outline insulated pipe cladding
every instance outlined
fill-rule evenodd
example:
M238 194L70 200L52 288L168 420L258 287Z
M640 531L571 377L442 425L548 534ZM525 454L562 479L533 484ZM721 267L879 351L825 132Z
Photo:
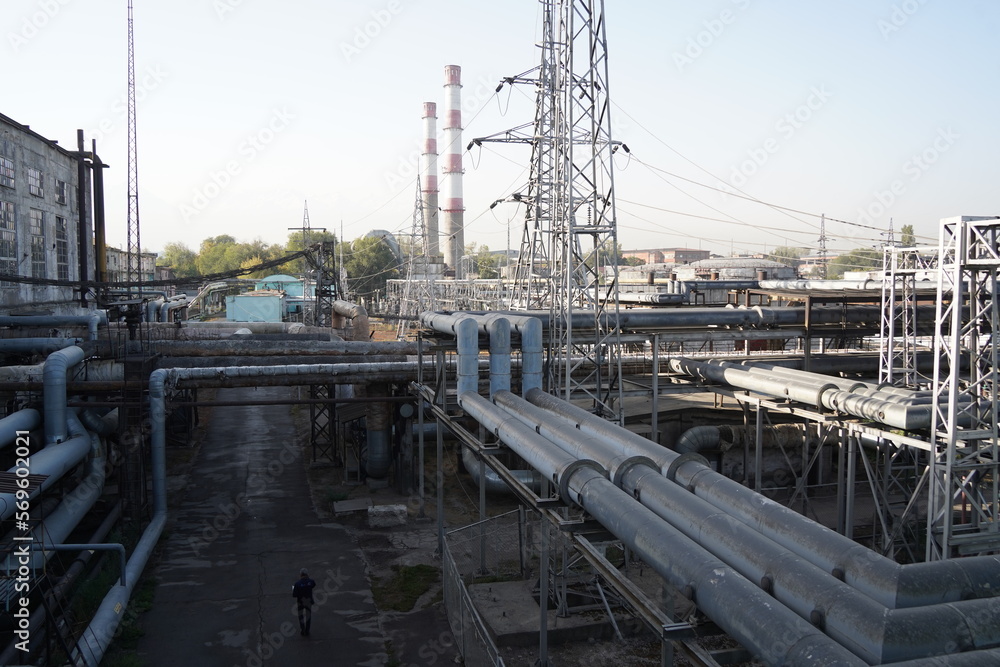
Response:
M437 263L442 262L439 235L439 209L437 127L436 104L432 102L424 102L423 107L424 135L424 145L422 155L421 189L424 230L424 252L428 262Z
M464 203L463 190L461 92L461 66L448 64L445 68L445 114L443 131L444 149L442 172L443 197L441 202L446 236L445 262L454 270L456 279L465 279L465 269L462 265L462 258L464 251Z
M535 469L556 484L562 498L583 508L663 577L680 589L689 588L700 609L728 633L768 665L862 665L866 664L808 622L797 615L630 497L606 478L604 470L593 461L578 459L474 392L459 395L459 403L464 410L497 436Z
M614 482L644 506L751 581L760 582L760 586L807 621L821 614L825 632L848 650L874 665L960 650L993 648L1000 645L1000 605L994 597L892 611L743 523L661 475L657 465L649 458L630 456L611 439L586 435L562 420L508 392L500 392L493 398L496 406L576 458L590 460L607 467ZM966 633L963 629L982 625L978 632Z
M984 556L900 565L764 496L694 461L684 461L674 452L539 390L533 390L525 396L529 402L566 421L581 432L612 441L630 455L649 457L679 485L762 533L770 539L844 581L890 609L921 606L968 599L993 597L1000 588L1000 556Z

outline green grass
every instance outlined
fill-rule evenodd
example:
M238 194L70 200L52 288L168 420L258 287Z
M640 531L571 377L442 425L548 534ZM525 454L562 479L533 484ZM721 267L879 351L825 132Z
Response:
M411 611L419 598L431 588L440 578L439 570L435 567L423 564L412 566L393 566L393 575L378 581L373 586L373 595L377 606L381 609L388 609L404 612Z

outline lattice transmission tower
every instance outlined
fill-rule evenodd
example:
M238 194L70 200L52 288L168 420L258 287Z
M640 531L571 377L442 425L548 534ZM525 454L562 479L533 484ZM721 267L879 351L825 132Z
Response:
M535 121L473 142L527 143L532 147L531 170L527 193L514 193L509 199L526 204L525 225L512 289L512 308L550 310L546 374L547 390L568 399L590 397L596 414L620 419L622 406L616 212L612 155L624 144L612 140L604 3L600 0L541 0L543 15L540 66L500 83L532 85L536 90Z

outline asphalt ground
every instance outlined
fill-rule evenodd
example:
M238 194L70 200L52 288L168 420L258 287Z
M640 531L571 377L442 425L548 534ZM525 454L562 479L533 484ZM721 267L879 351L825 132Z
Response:
M289 405L214 408L189 472L186 486L172 494L168 527L156 562L153 607L140 619L145 634L138 643L137 658L150 667L185 665L257 666L262 665L348 665L425 664L451 662L452 656L426 648L449 640L443 612L421 611L408 623L392 617L383 629L372 595L364 557L346 524L319 520L310 499L302 448ZM317 584L310 637L301 637L291 586L304 566ZM280 387L218 390L218 400L287 398L292 390ZM388 639L411 655L388 655Z

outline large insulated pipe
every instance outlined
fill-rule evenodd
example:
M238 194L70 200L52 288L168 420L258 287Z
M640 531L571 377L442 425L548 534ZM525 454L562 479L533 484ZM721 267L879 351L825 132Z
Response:
M441 255L439 234L438 183L438 160L436 103L426 101L423 105L423 117L424 141L421 159L421 181L422 209L424 228L424 253L429 263L441 263L442 259Z
M47 357L43 367L44 394L43 398L45 427L45 439L47 444L59 443L65 440L67 436L67 395L66 391L67 375L70 369L84 360L84 351L79 347L74 346L55 351Z
M170 371L157 371L150 374L149 385L149 400L151 425L150 442L153 497L153 515L126 565L125 584L115 584L106 595L96 613L77 644L73 657L74 664L82 664L88 667L98 667L124 615L130 596L144 569L162 533L167 517L166 472L165 382Z
M0 448L6 447L15 441L18 436L18 432L26 433L37 428L41 423L41 414L36 410L29 408L25 408L0 419Z
M124 381L124 363L110 359L89 360L84 379L94 381ZM0 366L0 382L18 382L27 383L44 382L45 363L32 365L18 366ZM68 350L73 348L64 348Z
M159 315L159 321L167 323L171 322L170 315L171 311L187 307L190 303L189 298L185 295L180 295L171 298L165 301L160 308Z
M632 457L619 464L612 476L625 492L751 581L755 582L804 619L821 619L824 632L872 665L954 651L1000 646L1000 605L996 599L973 600L906 610L890 610L769 539L713 505L693 495L661 475L654 463L645 457ZM588 436L508 392L501 392L493 399L500 408L575 457L594 460L608 468L623 459L623 452L612 440Z
M352 333L351 340L360 341L369 341L371 336L369 321L369 317L367 311L363 306L346 301L340 300L335 300L331 306L334 313L351 319L352 323Z
M912 607L983 597L993 597L1000 588L1000 556L984 556L900 565L740 484L697 463L681 462L676 465L678 454L537 389L527 395L529 402L568 422L582 432L610 440L630 455L650 457L664 472L670 472L676 483L747 524L774 541L848 583L889 609Z
M0 316L0 326L13 327L53 327L86 325L88 329L88 340L98 340L98 328L101 323L107 324L107 314L101 311L88 315L76 316L68 315L34 316Z
M802 307L772 307L732 308L706 307L675 309L632 309L620 311L617 321L624 330L643 330L661 328L719 326L748 328L805 325L807 311L812 325L828 324L880 322L882 311L878 306L859 306L845 310L838 307L816 306L809 310ZM574 311L571 320L571 326L575 329L592 329L597 315L592 311ZM548 311L531 310L514 312L498 311L491 314L529 316L541 318L543 326L548 327L550 315ZM923 306L927 316L933 318L934 306ZM613 314L608 314L605 321L612 324L615 318ZM466 314L490 314L488 311L474 311Z
M31 475L39 475L42 479L41 483L29 493L28 501L32 500L48 489L82 461L87 455L91 447L90 437L74 414L66 412L68 438L56 444L52 444L30 454L30 466L28 470ZM0 520L10 519L16 509L16 498L14 493L0 493ZM16 465L7 471L13 476L24 467Z
M505 318L494 318L488 325L490 351L490 397L499 391L509 391L511 386L511 328L509 320Z
M770 377L753 373L737 364L719 361L705 362L676 357L666 361L673 372L729 385L783 399L787 399L843 412L848 414L906 430L916 430L929 427L932 410L930 405L903 405L896 402L868 397L842 390L833 383L821 386L815 384L777 376Z
M45 354L81 343L83 339L75 338L39 338L0 339L0 353L19 354Z
M243 340L230 338L223 340L182 341L162 341L157 343L156 350L161 355L171 357L263 356L270 355L292 356L297 355L309 356L318 355L355 355L359 356L378 355L414 356L418 354L418 344L414 342L380 341L327 341L305 340L301 341Z
M54 545L62 544L92 508L103 492L105 479L105 459L104 450L100 437L95 433L90 433L91 445L91 457L86 475L74 489L63 497L59 506L44 518L42 523L33 531L35 543L42 545L42 550L33 553L33 567L40 569L53 553L49 549Z
M602 469L592 461L582 460L560 449L525 425L476 394L466 393L458 398L463 409L496 435L528 463L556 484L564 501L579 505L632 549L634 553L677 588L687 590L703 612L762 661L774 665L861 665L865 663L751 583L630 497L606 478Z
M512 331L520 335L522 395L533 389L541 388L544 357L544 341L541 321L535 317L528 317L511 312L500 314L470 314L463 312L453 314L440 312L424 311L420 316L421 324L436 331L455 335L456 323L463 318L470 318L476 322L481 333L488 334L490 323L498 317L508 320Z
M387 476L392 463L391 446L392 414L393 406L387 402L376 402L369 405L366 415L366 429L367 459L365 466L365 470L368 477L380 480ZM368 386L368 396L388 396L389 392L388 387L381 383L373 383Z
M464 253L464 212L462 152L461 79L461 66L449 65L445 67L445 114L443 130L444 150L442 170L443 197L441 202L443 214L443 225L446 236L445 247L445 262L454 270L456 279L465 279L465 272L461 260Z

